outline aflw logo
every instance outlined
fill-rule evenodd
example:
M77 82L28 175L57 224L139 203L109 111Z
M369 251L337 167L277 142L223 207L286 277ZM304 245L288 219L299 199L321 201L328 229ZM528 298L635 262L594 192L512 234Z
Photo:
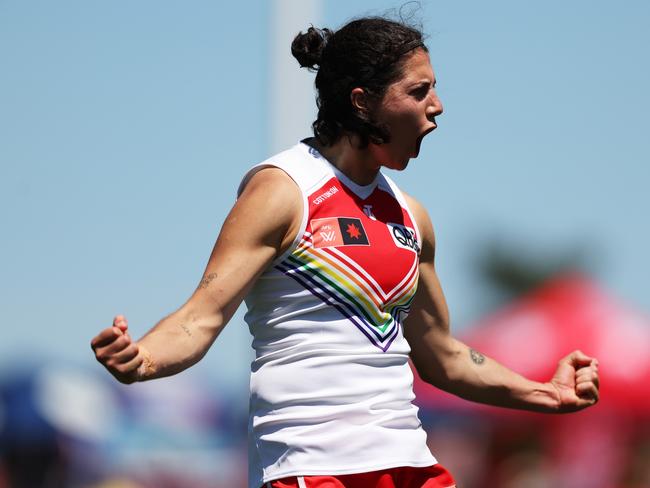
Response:
M336 232L333 230L329 231L321 231L320 234L324 241L328 242L332 242L336 236Z

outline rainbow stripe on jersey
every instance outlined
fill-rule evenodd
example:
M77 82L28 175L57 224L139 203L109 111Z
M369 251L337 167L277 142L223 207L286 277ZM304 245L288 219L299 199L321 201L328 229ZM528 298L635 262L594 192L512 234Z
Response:
M294 279L314 295L337 310L351 322L377 347L386 352L398 334L402 320L408 313L417 287L418 273L418 259L412 259L412 265L401 281L389 291L385 291L374 278L338 247L315 247L311 232L305 232L300 242L293 252L275 268Z

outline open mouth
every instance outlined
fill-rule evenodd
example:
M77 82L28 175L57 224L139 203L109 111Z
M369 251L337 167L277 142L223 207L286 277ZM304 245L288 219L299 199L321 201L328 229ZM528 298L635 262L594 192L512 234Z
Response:
M419 155L421 144L425 136L432 132L432 131L436 129L437 125L434 125L422 133L418 138L416 142L416 150L415 154L416 158Z

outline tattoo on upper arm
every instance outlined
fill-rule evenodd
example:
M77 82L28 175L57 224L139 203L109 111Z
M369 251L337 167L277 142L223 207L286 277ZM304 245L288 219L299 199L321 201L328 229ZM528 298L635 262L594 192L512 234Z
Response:
M470 348L469 352L472 360L475 364L480 365L484 363L485 361L485 356L479 352L474 349Z
M212 281L217 277L217 273L211 273L209 274L203 278L199 284L198 288L204 289L207 288L211 281Z

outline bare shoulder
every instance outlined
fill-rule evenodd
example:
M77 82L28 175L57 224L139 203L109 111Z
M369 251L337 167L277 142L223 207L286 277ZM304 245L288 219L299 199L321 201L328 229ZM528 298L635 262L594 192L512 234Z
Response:
M279 199L288 202L295 198L299 204L301 193L295 181L284 171L279 168L270 166L261 169L254 174L245 185L241 193L240 198L253 193Z
M425 207L420 202L410 195L402 191L408 205L416 221L418 227L422 236L422 251L420 259L422 261L432 259L435 252L435 235L432 223L428 213Z
M302 219L302 194L295 181L284 171L275 167L268 167L260 170L253 175L242 190L231 216L238 220L249 223L254 223L256 229L262 236L266 236L277 245L278 239L282 242L279 247L284 248L286 243L292 241Z

